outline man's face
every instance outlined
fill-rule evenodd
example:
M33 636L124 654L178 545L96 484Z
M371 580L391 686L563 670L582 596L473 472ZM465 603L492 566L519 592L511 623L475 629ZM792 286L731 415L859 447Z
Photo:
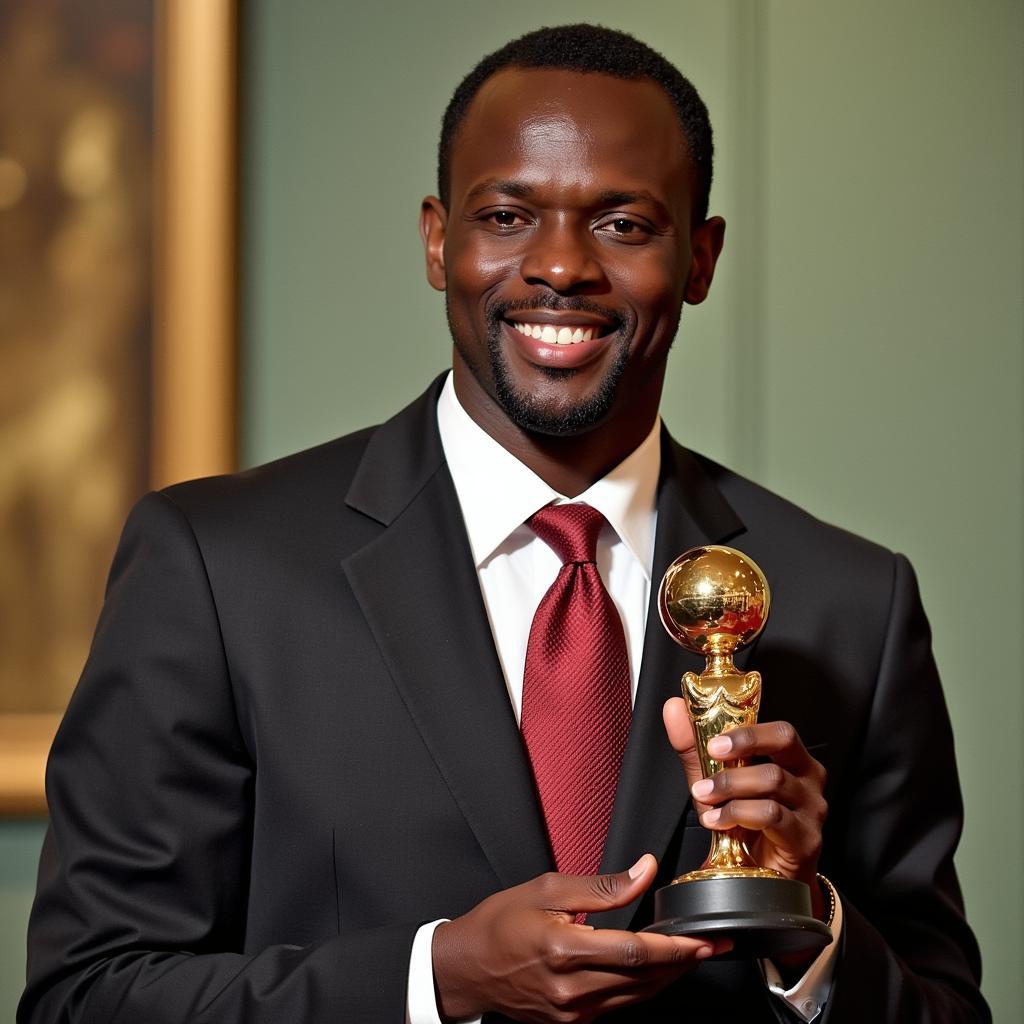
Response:
M601 424L643 416L649 429L660 397L666 357L676 331L683 301L700 302L706 294L725 227L717 218L692 228L693 171L676 113L669 97L654 83L557 70L506 69L489 79L474 99L452 146L449 210L432 198L424 202L422 222L431 284L446 291L448 318L455 345L455 380L460 399L477 421L503 416L526 431L557 435L578 434Z

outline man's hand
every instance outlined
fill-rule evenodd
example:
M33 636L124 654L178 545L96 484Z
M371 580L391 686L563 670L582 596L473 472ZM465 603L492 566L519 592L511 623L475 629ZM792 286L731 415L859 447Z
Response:
M654 880L657 864L652 855L644 855L629 871L611 875L579 877L550 873L489 897L464 916L439 926L434 933L432 953L439 1009L445 1021L473 1019L488 1011L498 1011L523 1022L587 1022L602 1013L649 997L706 958L729 948L728 942L599 929L574 923L577 914L625 906L642 894Z
M727 768L709 780L702 777L692 729L683 698L673 698L665 703L664 720L670 742L680 757L701 823L708 829L719 831L738 827L749 831L744 837L758 864L809 884L814 914L821 919L823 902L816 875L827 805L822 794L826 775L823 766L808 754L793 726L782 721L737 728L711 739L708 749L712 757L723 762L766 758L764 763Z

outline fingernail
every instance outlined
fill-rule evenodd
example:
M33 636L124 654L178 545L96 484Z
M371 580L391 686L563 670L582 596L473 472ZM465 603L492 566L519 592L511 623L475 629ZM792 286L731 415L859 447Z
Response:
M705 945L698 948L695 955L697 959L703 960L711 957L714 953L714 947Z
M635 879L639 877L643 874L645 868L646 854L645 854L629 869L628 874L631 879Z
M721 810L718 808L714 808L704 813L701 817L701 821L705 826L716 824L721 815Z
M727 735L720 735L710 740L707 747L708 753L716 757L724 756L732 750L733 742Z
M709 779L704 779L695 783L692 787L691 792L696 799L703 799L711 794L714 789L714 782Z

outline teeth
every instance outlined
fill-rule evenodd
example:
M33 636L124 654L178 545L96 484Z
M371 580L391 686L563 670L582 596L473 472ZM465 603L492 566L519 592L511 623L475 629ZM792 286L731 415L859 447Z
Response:
M526 336L541 340L548 344L567 345L593 340L596 332L594 327L567 327L557 328L552 325L530 324L519 322L513 322L515 329Z

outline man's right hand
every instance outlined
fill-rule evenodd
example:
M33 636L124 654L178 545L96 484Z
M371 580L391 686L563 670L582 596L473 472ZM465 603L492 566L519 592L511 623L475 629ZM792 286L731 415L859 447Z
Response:
M550 873L491 896L462 917L440 925L434 933L432 954L439 1011L446 1021L472 1020L491 1010L525 1022L587 1022L618 1007L646 999L708 957L728 950L729 942L594 928L574 923L577 914L597 912L629 904L651 886L658 864L648 853L627 872L594 876L573 876Z

